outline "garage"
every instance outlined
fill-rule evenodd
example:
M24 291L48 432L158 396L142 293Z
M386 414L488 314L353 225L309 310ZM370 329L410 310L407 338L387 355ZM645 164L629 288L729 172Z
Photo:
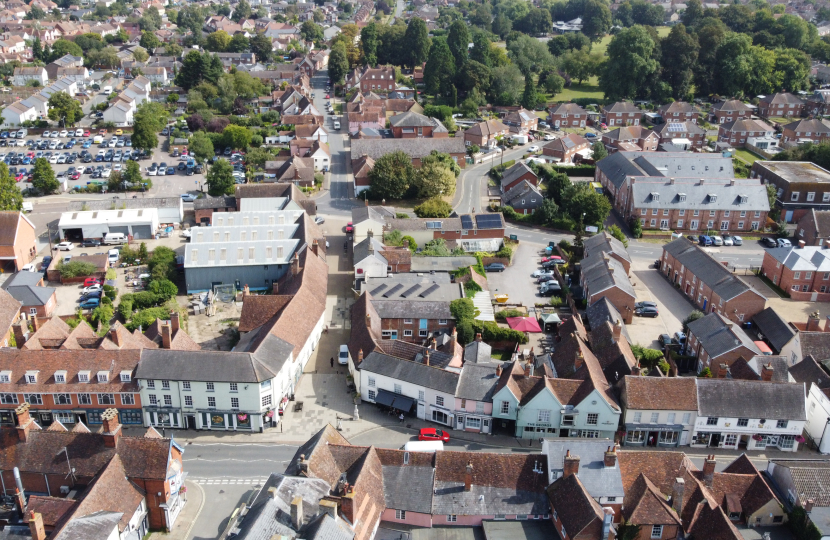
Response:
M133 238L137 240L142 239L151 239L154 237L151 226L147 225L141 225L137 226L132 226L132 232Z
M153 239L155 231L159 229L159 220L157 208L144 208L142 209L126 209L68 212L63 213L59 221L59 230L61 238L68 238L72 240L91 239L102 239L107 233L121 233L137 239Z
M125 235L125 236L130 234L129 227L127 226L111 226L113 225L109 226L109 233L121 233Z

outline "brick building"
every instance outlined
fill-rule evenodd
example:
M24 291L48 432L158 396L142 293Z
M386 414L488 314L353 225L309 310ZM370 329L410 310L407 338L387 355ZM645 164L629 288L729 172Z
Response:
M699 149L707 144L706 137L706 131L700 127L693 121L678 121L670 120L664 123L656 125L653 129L659 140L660 144L669 143L687 149Z
M464 214L458 217L442 218L416 218L404 219L390 218L385 220L384 231L399 230L403 235L413 237L419 247L434 239L442 238L450 245L460 244L466 251L497 251L503 242L505 231L505 223L501 213L491 214Z
M389 121L394 138L447 138L449 135L447 128L436 118L431 118L415 112L405 112L391 117Z
M561 127L585 127L588 117L587 111L580 106L573 103L565 103L556 106L550 110L550 125L558 130Z
M752 113L752 108L739 100L726 100L712 106L710 113L710 120L716 123L723 123L743 119L749 119Z
M735 275L697 245L684 238L679 238L664 246L661 261L660 271L698 308L704 313L717 312L737 323L746 322L765 308L766 298Z
M609 235L607 231L603 231L598 234L584 239L583 241L584 257L588 258L598 253L607 253L622 264L626 274L629 274L632 261L628 253L624 244L619 240Z
M820 246L805 246L803 240L798 242L795 246L774 248L765 251L761 272L776 285L787 291L794 300L809 301L830 301L830 246L826 243Z
M503 123L509 127L511 133L525 134L531 131L536 131L538 126L539 117L532 111L522 108L521 108L516 111L512 111L504 116Z
M700 111L692 104L685 102L676 101L662 106L657 110L665 122L689 122L696 123L700 115Z
M659 138L653 131L638 125L623 126L602 134L602 143L612 152L617 150L628 151L656 151L659 143Z
M764 122L747 118L741 118L737 120L722 122L718 129L718 141L730 144L735 147L744 147L748 141L751 145L754 139L771 137L774 133L774 129Z
M562 163L569 163L573 162L575 156L584 152L591 148L592 143L585 138L578 134L572 133L567 133L562 137L558 138L545 144L542 148L542 156L547 160Z
M538 186L538 178L531 168L525 163L520 161L504 171L500 184L501 192L505 193L525 180L535 186Z
M794 237L797 240L803 240L807 246L822 246L830 237L830 210L821 210L811 209L797 222Z
M787 223L796 223L807 213L812 209L821 210L830 210L830 172L810 162L768 161L757 160L753 165L749 177L758 179L764 184L773 184L777 187L776 205L781 211L781 218Z
M793 94L788 92L780 92L760 98L758 105L758 116L765 118L784 118L799 117L803 115L805 108L805 101Z
M362 288L364 292L369 294L371 303L381 322L381 338L385 340L400 340L424 345L428 345L433 336L452 333L455 326L455 322L450 310L450 301L463 297L463 283L452 283L449 274L436 274L423 277L405 274L389 276L385 278L368 278Z
M616 126L638 126L643 115L643 111L631 102L616 102L608 106L601 107L601 121L605 123L609 128Z
M491 148L497 145L497 137L502 137L508 134L509 128L499 120L489 120L475 124L464 132L464 137L465 145L469 146L474 144L482 148Z
M823 120L813 119L800 119L783 126L783 133L782 138L784 143L789 143L789 145L798 145L807 142L818 144L830 139L830 127Z
M355 87L359 88L361 92L376 92L387 93L395 90L395 68L392 66L378 66L373 68L367 66L357 68L348 75L345 82L346 89L350 90Z
M625 268L622 263L607 253L598 252L581 261L580 285L584 292L584 296L589 306L605 297L614 306L621 315L624 323L631 324L633 317L636 294L629 279Z
M726 318L719 313L713 312L688 324L688 335L684 353L698 358L698 373L708 367L714 374L724 363L727 367L741 358L751 358L761 353L751 338L741 329L741 325Z
M35 225L21 212L15 211L1 211L0 216L0 265L6 271L20 271L23 266L34 260L37 254Z

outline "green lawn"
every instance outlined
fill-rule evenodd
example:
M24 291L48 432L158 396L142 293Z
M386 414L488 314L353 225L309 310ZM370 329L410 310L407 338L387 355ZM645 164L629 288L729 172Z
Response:
M553 97L550 101L561 102L566 102L571 101L577 98L591 98L599 101L604 99L604 94L598 85L595 77L592 77L590 81L581 85L574 83L569 88L565 88L562 92Z
M753 165L756 160L761 159L765 159L745 149L735 149L735 155L742 160L749 164L750 166Z

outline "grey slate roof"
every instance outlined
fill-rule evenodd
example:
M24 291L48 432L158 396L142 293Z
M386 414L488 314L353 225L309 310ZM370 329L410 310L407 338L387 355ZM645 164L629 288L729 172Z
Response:
M433 127L434 125L430 118L424 115L410 111L408 111L392 116L389 120L391 126L396 127L400 126L407 127Z
M630 263L631 259L624 244L619 240L609 235L605 230L599 233L583 240L583 245L585 252L585 256L589 257L597 252L606 253L613 253L623 259Z
M796 335L795 329L785 320L771 307L767 307L753 317L753 322L756 326L758 330L769 343L776 354Z
M535 173L530 168L525 162L519 161L504 172L501 182L501 186L503 187L512 183L521 176L529 173L536 177Z
M109 538L112 534L113 530L116 530L124 513L118 512L112 512L103 510L80 517L75 517L55 536L55 540L66 540L83 538L88 539L92 539Z
M700 416L738 418L762 418L772 420L783 420L802 421L806 420L805 391L803 383L779 383L773 384L763 381L748 381L744 380L697 378L698 412Z
M630 160L627 152L615 152L604 158L597 163L597 166L601 171L618 190L621 187L627 176L645 176L644 172L632 161Z
M499 378L496 374L497 363L487 364L481 364L466 362L462 369L455 395L458 398L487 402L491 402Z
M591 329L596 329L606 322L610 322L614 326L618 320L622 326L621 333L630 344L631 339L624 321L620 313L607 298L604 296L586 308L586 313Z
M385 224L385 219L394 218L396 213L391 209L380 206L359 206L352 208L352 220L355 225L368 219ZM381 231L377 231L378 235Z
M432 274L421 276L410 274L396 274L381 278L367 278L362 287L362 291L368 291L372 296L372 301L387 301L432 302L437 301L448 302L462 297L462 286L458 283L451 283L449 274Z
M433 485L435 472L433 467L409 466L382 466L384 493L387 508L427 514L431 514Z
M550 472L555 472L557 476L562 476L564 469L564 458L567 451L572 455L580 458L578 475L589 494L594 498L613 496L623 497L624 493L620 467L618 462L612 467L605 467L604 462L605 452L609 446L613 446L615 442L609 439L590 440L566 438L546 438L543 444L543 451L546 453Z
M544 197L539 189L525 179L502 195L503 204L510 205L516 200L522 198L531 198L535 197L540 206Z
M719 314L713 312L688 324L689 332L695 336L710 357L715 360L722 355L743 345L756 354L760 354L760 351L749 336L738 325L724 318Z
M538 493L512 488L502 488L472 484L470 491L464 491L464 484L456 482L436 482L433 503L433 514L440 515L483 515L506 514L544 514L551 510L545 493Z
M789 372L795 381L801 383L806 383L809 388L809 384L816 384L821 390L830 387L830 375L813 357L808 355L799 362L789 368Z
M830 333L826 332L799 332L799 338L801 345L802 358L810 355L814 357L819 363L823 364L830 359Z
M684 152L616 152L598 162L597 166L618 189L623 184L627 176L644 177L689 177L710 179L721 178L734 178L734 171L731 160L717 155L695 154Z
M598 254L582 260L582 278L587 291L590 295L594 295L615 287L635 298L636 294L626 273L624 268L620 262L613 258L606 259L602 254Z
M710 181L700 184L697 178L675 178L674 182L661 177L638 178L632 185L631 201L635 208L671 208L706 211L715 210L748 211L769 211L769 203L766 187L757 182L753 183L744 180L733 185L728 181Z
M800 248L797 246L780 247L767 250L767 253L789 269L796 271L802 271L825 272L830 271L830 250L817 246L807 246Z
M713 292L726 301L730 300L748 291L763 296L739 278L735 276L726 268L698 246L685 238L679 238L663 246L665 250L710 288Z
M20 302L24 306L32 306L45 305L50 300L56 289L52 287L45 287L36 285L44 278L42 274L38 272L18 272L5 281L2 286L11 296Z
M383 319L400 319L404 318L417 319L453 319L449 305L449 301L420 301L417 297L409 299L381 300L372 299L372 304L379 316ZM413 323L413 330L415 326Z
M463 154L467 151L462 137L450 137L448 138L413 138L399 139L395 138L379 139L355 139L351 141L351 152L352 160L365 154L375 160L386 154L401 150L412 158L422 158L427 156L433 151L454 154Z
M394 379L409 382L415 385L427 387L445 393L454 394L458 383L459 375L442 369L394 357L378 352L373 352L365 357L360 370L385 376Z
M206 209L231 208L235 208L236 204L236 198L232 196L225 196L223 197L208 197L196 199L193 203L195 210Z
M358 263L369 257L369 246L372 245L373 249L373 256L380 261L382 261L385 266L387 261L379 252L384 249L383 243L373 237L367 237L353 247L353 262Z
M477 341L475 340L464 346L464 350L463 357L465 364L470 363L488 363L492 361L492 347L484 341Z

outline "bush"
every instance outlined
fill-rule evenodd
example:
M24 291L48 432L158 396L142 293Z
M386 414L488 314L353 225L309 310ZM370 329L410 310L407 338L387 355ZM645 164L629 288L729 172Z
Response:
M465 294L468 298L473 296L477 293L483 290L481 286L472 279L466 282L465 282L464 286Z
M525 313L517 309L511 309L506 309L496 312L495 316L496 320L500 321L504 321L507 317L524 317Z
M155 280L150 282L148 287L149 291L158 296L157 302L163 302L175 296L178 292L178 288L172 281L165 279L160 280Z
M651 368L658 364L664 357L662 351L654 349L642 347L642 346L636 344L631 346L632 351L634 355L640 362L643 367Z
M504 242L502 246L495 254L496 257L507 258L509 259L512 258L513 250L511 246Z
M104 295L112 301L113 299L114 301L117 296L117 290L116 288L109 285L104 285L103 287Z
M710 378L712 377L712 373L710 369L711 368L706 367L701 370L701 371L698 376L700 378Z
M484 321L472 320L471 325L474 333L481 333L484 341L507 341L521 343L519 344L527 343L528 339L525 333L507 328L499 327L494 321Z
M596 165L583 165L565 166L549 165L551 170L558 173L564 173L570 177L595 177Z
M95 329L97 326L108 327L109 323L113 316L113 310L111 305L103 304L94 309L91 315L91 320Z
M627 248L628 244L627 239L622 231L619 226L615 225L611 225L608 230L612 237L618 240Z
M136 309L143 310L157 306L161 302L157 294L147 291L132 294L133 304Z
M408 219L410 218L409 214L402 212L396 212L396 219Z
M562 239L558 244L559 247L563 250L570 250L572 246L569 241L565 240L567 239Z
M494 166L488 173L492 179L497 181L501 181L504 171L515 164L516 160L510 160L502 164Z
M170 313L168 309L161 307L156 307L152 308L146 309L140 311L134 315L126 326L130 331L134 331L140 327L145 329L154 323L158 319L165 319L169 318Z
M456 322L466 320L471 320L475 317L476 309L471 299L467 298L460 298L450 302L450 310Z
M414 207L414 211L419 218L447 218L452 212L452 206L445 201L439 198L433 198L425 201L418 206Z
M634 238L641 238L643 232L642 225L639 219L632 216L629 220L629 226L631 230L632 234Z
M417 243L413 237L406 235L408 236L403 236L401 240L401 245L403 245L403 241L409 241L408 245L411 252L414 253L416 252L418 247Z
M77 260L78 261L71 261L68 263L61 263L57 268L62 278L68 278L88 276L94 273L98 269L94 264Z
M132 295L123 295L118 307L118 313L124 321L129 321L132 316L133 310L133 304Z
M105 295L101 299L101 303L104 305L112 306L113 302L112 299Z
M682 321L683 331L684 333L688 333L688 324L705 316L702 312L698 310L694 310Z
M554 307L560 307L564 302L564 301L561 297L557 296L552 296L550 300L550 305Z

